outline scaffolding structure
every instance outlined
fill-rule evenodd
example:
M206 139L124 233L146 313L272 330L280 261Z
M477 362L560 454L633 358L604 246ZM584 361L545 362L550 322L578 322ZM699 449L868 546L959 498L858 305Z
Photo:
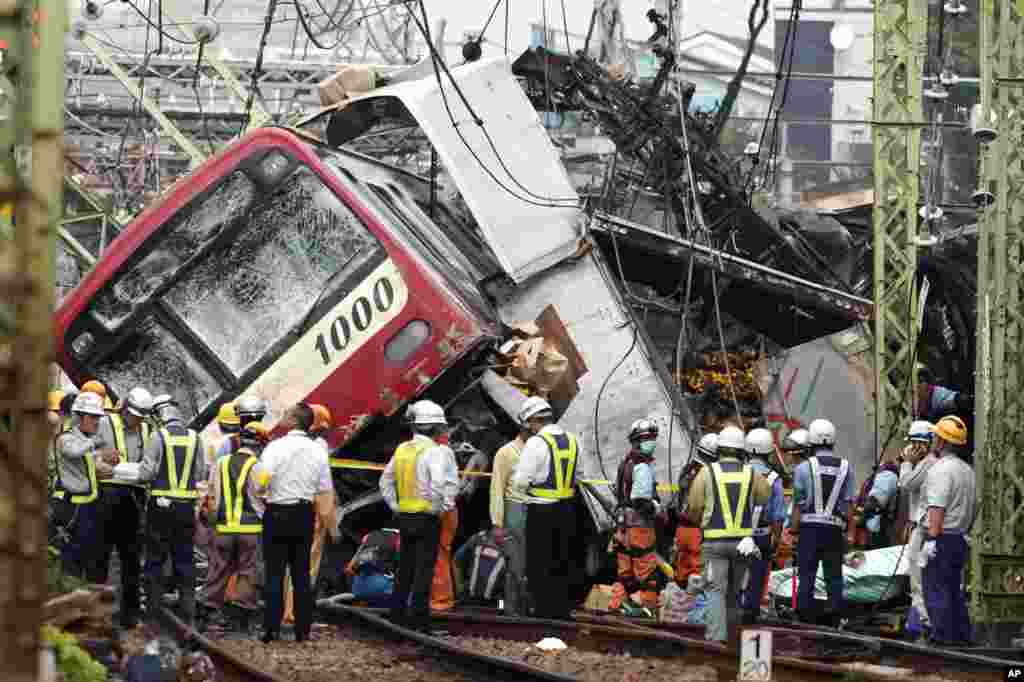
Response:
M982 3L980 50L982 70L980 115L975 119L975 137L981 141L979 204L983 206L978 228L975 461L980 511L972 536L972 606L977 620L987 623L1019 623L1024 621L1024 462L1019 457L1024 448L1024 398L1019 385L1024 376L1024 168L1024 22L1024 6L1014 0ZM985 128L994 131L995 139L985 135Z
M52 359L52 311L54 296L54 254L56 229L62 213L63 63L66 5L63 0L0 1L0 37L4 42L1 85L8 99L0 125L4 150L14 150L0 159L0 191L4 202L14 202L14 240L3 244L6 249L0 274L0 288L14 312L14 328L5 341L2 378L6 385L3 413L10 428L0 433L0 667L0 678L12 682L35 682L38 673L40 620L47 590L46 465L44 457L51 433L46 419L49 363Z

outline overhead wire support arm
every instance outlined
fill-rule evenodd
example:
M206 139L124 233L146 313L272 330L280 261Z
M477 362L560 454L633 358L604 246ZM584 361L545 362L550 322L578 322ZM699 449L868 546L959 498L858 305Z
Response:
M157 122L166 135L172 139L190 158L192 167L196 167L204 162L206 157L195 144L179 130L177 126L163 113L159 104L147 96L117 62L106 48L89 33L85 31L79 39L108 69L111 73L146 110Z

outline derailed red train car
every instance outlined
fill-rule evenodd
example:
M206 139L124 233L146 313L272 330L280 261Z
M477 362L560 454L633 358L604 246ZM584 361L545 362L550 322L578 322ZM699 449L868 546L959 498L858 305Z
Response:
M438 376L495 336L497 315L475 285L489 265L484 257L472 263L449 235L460 230L439 228L424 211L423 198L414 195L416 183L401 182L400 172L361 156L330 150L283 129L256 130L181 181L163 201L138 217L104 254L97 266L61 305L55 316L58 360L68 375L78 383L93 377L102 378L119 397L136 385L175 396L194 428L209 424L220 404L246 392L272 398L273 413L301 400L325 404L336 418L330 445L344 446L374 418L391 418L407 400L424 391ZM443 219L458 220L449 211Z

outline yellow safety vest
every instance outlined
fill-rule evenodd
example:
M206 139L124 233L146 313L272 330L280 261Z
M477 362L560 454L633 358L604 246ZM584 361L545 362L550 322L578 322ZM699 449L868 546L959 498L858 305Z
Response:
M751 502L754 471L751 467L737 462L715 462L709 468L714 496L714 505L709 522L703 533L705 539L740 539L753 536L753 523Z
M538 486L529 488L529 494L536 497L550 499L569 499L575 496L575 486L577 451L577 443L575 437L567 432L563 434L553 435L549 433L542 433L538 435L548 444L551 454L549 472L546 481Z
M52 498L61 500L68 499L73 504L87 504L95 501L98 496L98 483L94 455L88 454L84 456L90 485L90 492L83 494L72 494L69 496L67 491L63 489L62 482L61 484L58 465L58 478L57 487L52 494Z
M126 462L128 458L125 435L125 427L122 417L118 414L110 414L109 417L115 440L115 448L124 458ZM140 483L121 481L114 479L103 480L101 484L108 485L118 485L134 487L145 487L145 485ZM151 435L149 424L144 421L140 424L144 450L148 443Z
M262 523L243 523L243 507L246 501L245 488L249 472L258 460L255 456L250 456L243 465L237 479L233 482L230 477L230 461L232 454L221 457L221 482L222 498L219 505L218 520L223 519L224 523L218 523L216 527L217 532L229 534L254 534L262 532ZM247 511L252 511L251 516L256 516L249 503Z
M433 505L430 500L419 497L416 470L418 460L422 453L435 445L431 442L418 439L414 439L401 444L394 453L394 463L395 481L400 513L426 513L432 511Z
M165 469L153 484L152 495L158 497L164 497L180 499L198 499L198 491L189 487L193 462L196 453L197 439L195 432L188 430L184 435L172 435L166 427L159 431L163 439L165 450ZM184 449L184 460L182 470L178 472L175 452Z

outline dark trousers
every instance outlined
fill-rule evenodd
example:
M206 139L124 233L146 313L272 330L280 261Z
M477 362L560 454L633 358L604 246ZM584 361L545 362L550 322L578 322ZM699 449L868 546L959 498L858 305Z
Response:
M426 628L429 624L431 591L440 538L440 516L423 513L403 513L398 516L400 535L400 550L398 572L391 608L391 619L406 627L417 629Z
M527 544L527 588L532 595L536 618L568 619L572 606L570 596L573 577L571 573L574 562L571 556L571 548L575 545L576 525L576 514L573 500L569 499L550 504L528 504L526 532Z
M801 524L797 548L798 586L797 604L801 619L805 621L817 621L821 618L814 599L816 575L819 563L823 564L823 569L830 613L834 616L842 610L843 600L842 562L845 551L845 533L843 528L824 524Z
M122 594L122 617L129 618L136 616L140 606L141 549L139 533L142 491L127 486L102 485L98 505L99 524L97 545L98 569L103 578L102 583L107 581L112 553L116 547L120 563Z
M943 534L936 538L937 555L929 560L922 570L923 589L934 638L938 644L953 645L968 643L971 638L971 628L965 595L961 587L963 572L968 556L967 542L962 535Z
M176 575L181 576L180 595L181 608L186 617L191 617L191 611L194 607L195 595L194 535L195 529L194 502L190 500L173 501L166 507L160 506L157 501L164 498L152 498L147 509L147 535L145 569L147 581L147 610L151 619L161 605L164 592L163 564L170 557Z
M764 535L753 538L761 554L761 558L752 560L749 566L749 576L747 588L743 595L742 608L750 615L759 615L765 587L765 579L769 572L774 554L771 544L770 535Z
M54 500L54 510L58 525L63 528L63 533L66 537L61 549L61 557L64 573L95 583L103 583L99 569L96 550L99 528L98 502L83 504L73 504L67 501Z
M268 505L263 518L263 549L266 572L264 626L265 633L279 634L284 608L283 600L285 568L289 569L294 588L295 632L296 639L302 640L307 638L311 627L314 604L310 581L310 557L314 526L314 510L311 503L304 502L294 505Z

